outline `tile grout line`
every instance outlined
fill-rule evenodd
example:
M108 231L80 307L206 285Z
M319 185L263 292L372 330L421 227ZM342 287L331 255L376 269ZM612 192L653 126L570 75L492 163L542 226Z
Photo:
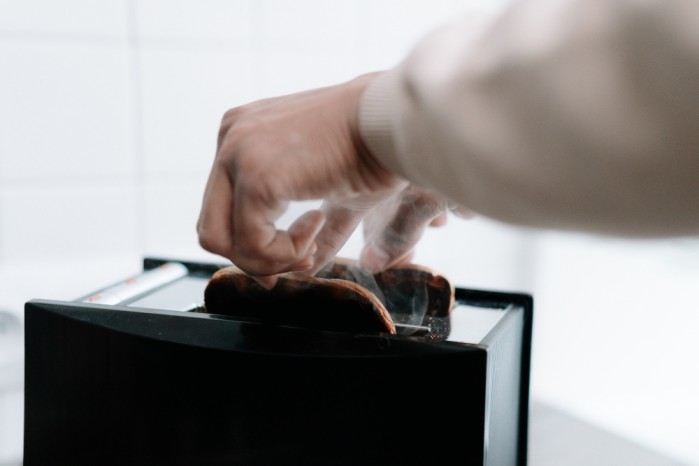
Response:
M4 182L0 181L0 271L2 268L4 251L2 226L3 222L3 196L4 198L3 190L3 186Z
M140 64L140 39L139 41L136 7L134 0L126 0L126 14L128 41L129 64L130 68L129 73L131 83L133 146L134 168L135 166L133 181L135 189L134 210L136 221L135 233L138 252L144 254L146 243L146 196L145 155L143 125L143 102L141 81L142 75Z

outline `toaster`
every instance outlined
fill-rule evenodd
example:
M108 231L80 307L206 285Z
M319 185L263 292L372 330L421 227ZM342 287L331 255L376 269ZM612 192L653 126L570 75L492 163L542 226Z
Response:
M255 320L253 310L225 316L206 312L203 293L212 274L226 264L181 260L165 257L144 257L142 271L70 301L33 299L25 303L25 361L24 466L89 466L350 465L448 465L526 466L533 300L529 294L455 287L455 303L445 323L426 321L406 333L348 332Z

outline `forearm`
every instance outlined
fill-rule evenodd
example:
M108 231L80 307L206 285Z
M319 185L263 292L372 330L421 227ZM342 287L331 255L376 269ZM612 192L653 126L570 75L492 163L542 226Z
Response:
M672 1L533 0L517 3L501 16L446 26L425 39L401 65L378 78L364 94L360 115L364 140L381 164L419 185L435 190L481 214L514 224L644 236L699 233L699 85L699 6L693 1Z

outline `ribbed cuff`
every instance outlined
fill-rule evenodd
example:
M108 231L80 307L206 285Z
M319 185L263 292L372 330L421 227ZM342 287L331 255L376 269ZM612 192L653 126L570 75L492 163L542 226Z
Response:
M394 69L383 72L370 83L362 95L359 106L359 118L360 134L365 144L371 153L380 164L393 173L404 177L403 171L399 163L395 137L395 131L398 120L398 105L400 93L400 73L398 69Z

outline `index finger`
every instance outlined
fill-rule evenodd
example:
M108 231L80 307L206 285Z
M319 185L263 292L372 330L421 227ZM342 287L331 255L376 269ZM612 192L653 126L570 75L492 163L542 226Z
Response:
M228 174L215 164L210 174L203 196L202 205L197 223L197 232L200 245L207 251L232 259L234 248L232 240L232 219L234 208L234 199L232 186Z
M275 223L287 208L289 200L277 193L270 194L258 183L250 183L242 179L235 186L236 209L233 213L233 236L235 244L237 266L254 275L272 275L307 268L313 263L309 258L315 249L315 238L325 222L324 214L317 210L308 211L296 219L287 230L277 229Z

